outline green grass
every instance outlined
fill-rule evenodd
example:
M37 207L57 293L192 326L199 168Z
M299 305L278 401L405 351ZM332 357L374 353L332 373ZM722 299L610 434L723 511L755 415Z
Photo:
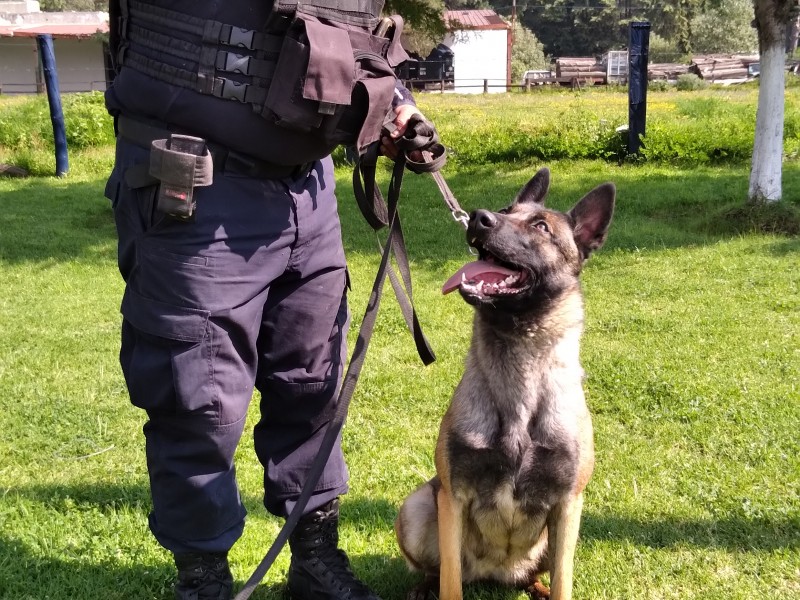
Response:
M618 207L607 246L592 258L583 274L588 317L583 349L587 396L595 419L597 467L587 492L576 566L575 598L615 599L800 599L800 238L764 232L737 213L747 193L748 166L742 163L690 168L666 165L619 165L595 161L552 161L551 205L565 209L593 186L609 179L618 185ZM113 157L106 147L73 155L70 177L0 181L0 599L171 599L172 564L146 528L149 496L143 453L142 412L129 405L117 360L122 284L116 268L113 218L101 191ZM429 367L422 366L388 289L343 437L351 473L351 492L342 500L342 540L359 574L387 600L401 600L416 580L400 560L391 521L404 496L433 473L432 455L438 424L460 375L470 333L471 309L455 295L441 296L439 286L469 258L462 229L450 218L430 176L406 176L402 207L419 314L439 360ZM244 535L232 552L234 575L241 585L265 553L281 524L261 508L261 473L247 429L237 454L239 480L250 514ZM522 161L469 167L453 164L446 169L446 178L465 209L504 206L541 163ZM348 170L337 172L345 240L353 281L353 334L358 328L379 259L371 232L360 216L350 193ZM795 219L800 194L800 163L784 164L785 221ZM285 550L254 599L283 598L288 555ZM468 586L466 599L519 600L525 595L489 586ZM254 402L249 425L258 418Z

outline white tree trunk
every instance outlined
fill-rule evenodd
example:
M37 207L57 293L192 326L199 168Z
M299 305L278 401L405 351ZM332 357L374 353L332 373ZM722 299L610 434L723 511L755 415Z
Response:
M771 3L757 0L756 5L760 51L760 76L755 136L748 195L750 201L759 203L780 201L782 194L782 170L784 107L785 22L781 23L776 14L767 9L759 15L759 7L768 7Z

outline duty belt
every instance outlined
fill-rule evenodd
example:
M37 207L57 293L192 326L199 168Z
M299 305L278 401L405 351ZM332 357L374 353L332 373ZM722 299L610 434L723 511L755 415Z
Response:
M234 173L257 179L272 179L295 178L307 174L314 163L306 163L299 165L280 165L257 159L253 157L211 142L206 142L208 150L212 158L214 171ZM173 134L191 134L191 132L177 130L170 128L167 124L121 115L116 120L117 132L119 136L143 148L150 149L154 141L168 138Z

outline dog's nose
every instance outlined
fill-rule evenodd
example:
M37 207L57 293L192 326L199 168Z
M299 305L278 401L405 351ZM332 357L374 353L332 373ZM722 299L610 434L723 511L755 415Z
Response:
M490 211L484 209L480 209L472 212L470 215L469 227L477 233L488 230L496 226L497 220L495 214Z

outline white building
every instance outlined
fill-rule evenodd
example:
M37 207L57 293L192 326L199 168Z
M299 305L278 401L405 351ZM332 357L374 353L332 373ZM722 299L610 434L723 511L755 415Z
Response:
M0 93L7 94L37 93L44 90L36 40L37 35L48 34L52 36L60 89L61 93L97 90L105 90L107 79L105 41L108 30L108 14L103 12L80 13L76 12L52 13L39 11L38 2L0 2Z
M454 10L445 12L444 17L448 33L443 43L454 52L454 92L459 93L482 93L486 90L491 93L507 92L510 81L511 26L492 10Z

